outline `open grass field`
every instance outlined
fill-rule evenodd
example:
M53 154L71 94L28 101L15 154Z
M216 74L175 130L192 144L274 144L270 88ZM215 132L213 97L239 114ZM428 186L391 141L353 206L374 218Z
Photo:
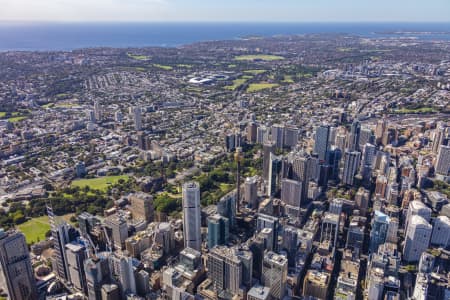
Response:
M118 176L106 176L97 178L76 180L71 183L71 186L77 186L81 188L88 186L92 189L98 190L105 191L107 190L108 186L115 184L121 179L128 180L129 176L127 175L120 175Z
M434 108L430 107L421 107L423 108L412 109L408 109L406 108L400 109L393 111L393 113L402 114L411 114L428 113L432 113L436 112Z
M0 114L0 118L4 118L6 116L6 112L1 111Z
M159 68L159 69L168 70L172 70L173 68L173 67L166 65L157 64L153 64L153 66Z
M280 84L268 83L254 83L250 84L246 91L247 92L252 93L250 92L255 92L260 91L265 89L269 89L280 86L278 85Z
M22 224L18 225L18 229L25 235L27 243L32 244L41 241L45 240L45 235L50 229L49 221L47 216L40 216L42 217L33 218ZM74 214L69 214L56 218L62 219L70 224L70 219Z
M50 227L47 216L41 216L43 217L34 218L22 224L18 225L18 229L25 235L27 243L31 243L30 244L45 240L45 235L48 230L50 230Z
M145 55L138 55L130 53L127 53L127 56L133 59L138 60L143 60L141 61L148 60L149 58L149 57Z
M291 75L284 75L284 78L282 82L285 83L294 83L293 76Z
M233 80L233 84L225 87L224 88L228 90L236 90L238 88L248 80L250 78L241 78Z
M236 55L235 60L240 61L253 61L257 60L268 61L272 61L283 60L284 58L285 57L274 55L257 54L255 55L245 55L237 56Z
M246 73L254 75L262 74L263 73L267 71L265 70L260 69L257 69L253 70L245 70L244 73Z
M26 119L28 117L22 116L15 116L17 117L12 117L7 120L12 123L19 122Z

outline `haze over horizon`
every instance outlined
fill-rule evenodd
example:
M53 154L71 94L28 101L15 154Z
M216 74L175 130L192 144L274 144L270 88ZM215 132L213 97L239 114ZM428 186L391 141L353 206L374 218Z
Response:
M288 0L281 0L276 2L268 0L251 0L245 1L230 0L226 2L213 0L206 2L198 0L187 1L181 0L98 0L94 1L86 0L0 0L0 22L21 21L76 22L212 22L306 22L450 22L450 0L430 0L425 2L420 0L399 0L393 1L385 0L373 1L343 0L339 1L329 0L302 1Z

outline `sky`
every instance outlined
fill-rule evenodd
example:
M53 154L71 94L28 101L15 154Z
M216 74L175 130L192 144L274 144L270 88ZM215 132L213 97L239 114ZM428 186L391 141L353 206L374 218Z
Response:
M205 22L209 21L228 22L253 22L257 21L266 22L450 22L450 0L0 0L0 21L40 21L93 22L134 22L179 21Z

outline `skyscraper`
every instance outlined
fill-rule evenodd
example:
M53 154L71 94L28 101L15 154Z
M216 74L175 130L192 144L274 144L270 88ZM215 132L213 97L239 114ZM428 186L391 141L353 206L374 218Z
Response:
M360 122L356 119L355 119L351 126L349 136L348 134L347 149L350 151L359 151L359 143L361 127Z
M268 142L263 144L263 179L267 181L269 177L269 173L270 161L271 154L274 154L275 152L275 144L272 142Z
M446 126L441 122L440 121L437 125L433 135L433 138L432 151L437 154L441 145L444 145L444 143L446 139Z
M287 278L288 268L288 260L285 256L281 255L275 253L270 251L265 253L263 262L262 283L266 286L270 288L270 294L273 299L282 300L285 294Z
M257 232L260 232L265 228L271 229L272 231L273 238L272 239L273 242L272 249L277 249L278 243L278 239L279 223L279 219L276 217L259 213L257 219Z
M208 255L207 265L208 271L208 278L212 280L217 289L227 291L233 294L238 294L242 283L243 274L242 267L242 263L232 248L218 246L211 249Z
M100 122L102 121L102 109L99 101L97 99L94 103L94 109L95 121Z
M37 291L34 276L34 272L32 267L27 244L26 243L24 235L22 233L15 231L6 232L2 229L0 229L0 264L1 268L0 273L0 287L4 292L8 294L8 299L21 300L38 299Z
M257 127L256 123L252 122L250 122L247 126L247 141L252 144L256 143L257 141Z
M311 170L313 166L312 164L312 160L311 156L307 155L304 153L290 153L288 159L292 167L292 174L291 179L302 182L302 194L301 201L306 201L308 194L309 181L312 177L312 173Z
M279 192L281 179L282 162L282 158L281 156L277 156L271 153L270 156L269 174L268 179L268 196L274 196Z
M281 182L281 199L285 204L298 208L300 208L301 203L302 189L302 184L301 182L289 179L283 179Z
M187 247L192 248L198 251L201 251L201 245L202 241L201 236L201 218L200 195L200 185L196 182L188 182L183 185L182 195L183 209L183 220L184 242L184 246Z
M436 163L435 170L437 177L441 180L446 180L450 175L450 146L446 146L442 145L439 148L439 152Z
M322 125L316 128L315 137L314 152L318 154L318 158L322 161L326 161L329 147L329 142L330 126L326 125Z
M379 211L375 211L374 217L372 221L372 227L370 233L370 240L369 249L370 253L377 253L378 248L381 244L385 243L388 231L388 228L390 220L389 216Z
M87 291L88 289L87 295L89 300L101 300L101 287L104 282L110 277L109 270L109 265L107 259L100 257L92 257L85 260L84 265L85 277L86 275Z
M258 206L258 196L257 179L254 177L247 177L244 184L244 200L255 210Z
M108 216L105 220L105 225L110 229L111 233L112 242L115 248L118 249L123 249L125 244L125 241L128 237L128 226L126 221L124 217L120 215L115 214L115 215Z
M132 110L133 114L133 118L135 130L138 131L142 130L142 123L141 108L137 106L135 108L134 106Z
M286 126L284 132L284 147L292 148L293 147L297 145L298 141L298 128L291 126Z
M54 240L54 261L53 259L55 273L60 280L68 281L70 277L69 276L67 268L67 261L65 251L65 245L75 240L79 233L71 226L64 222L58 224L55 216L53 213L52 207L49 204L47 207L47 212L51 229L52 236Z
M226 218L218 214L208 217L208 248L211 249L217 245L223 245L228 242L229 230L229 222L228 218Z
M345 153L344 162L344 166L342 176L342 182L347 185L353 185L354 181L354 178L358 169L360 158L361 153L356 151L346 151Z
M275 147L278 149L282 149L284 144L284 133L285 129L284 125L278 124L274 124L271 129L271 140L275 143Z
M432 227L425 219L418 215L413 215L408 225L405 236L405 242L403 250L403 257L405 261L410 262L417 262L424 251L428 248L432 232Z
M153 198L151 195L141 192L130 195L129 200L131 204L130 209L129 209L132 214L133 219L140 220L144 221L148 223L153 222L154 216Z
M86 274L84 270L84 262L86 258L86 250L84 246L79 244L74 243L70 243L65 246L65 250L67 261L67 267L71 284L80 292L87 293L87 289Z

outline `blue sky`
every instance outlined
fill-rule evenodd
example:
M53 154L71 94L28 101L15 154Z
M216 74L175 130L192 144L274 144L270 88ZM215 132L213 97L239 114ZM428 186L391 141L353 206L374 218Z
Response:
M450 0L112 0L111 0L0 0L0 21L16 20L20 21L140 21L260 21L281 22L285 21L296 22L387 22L391 21L404 22L450 22Z

